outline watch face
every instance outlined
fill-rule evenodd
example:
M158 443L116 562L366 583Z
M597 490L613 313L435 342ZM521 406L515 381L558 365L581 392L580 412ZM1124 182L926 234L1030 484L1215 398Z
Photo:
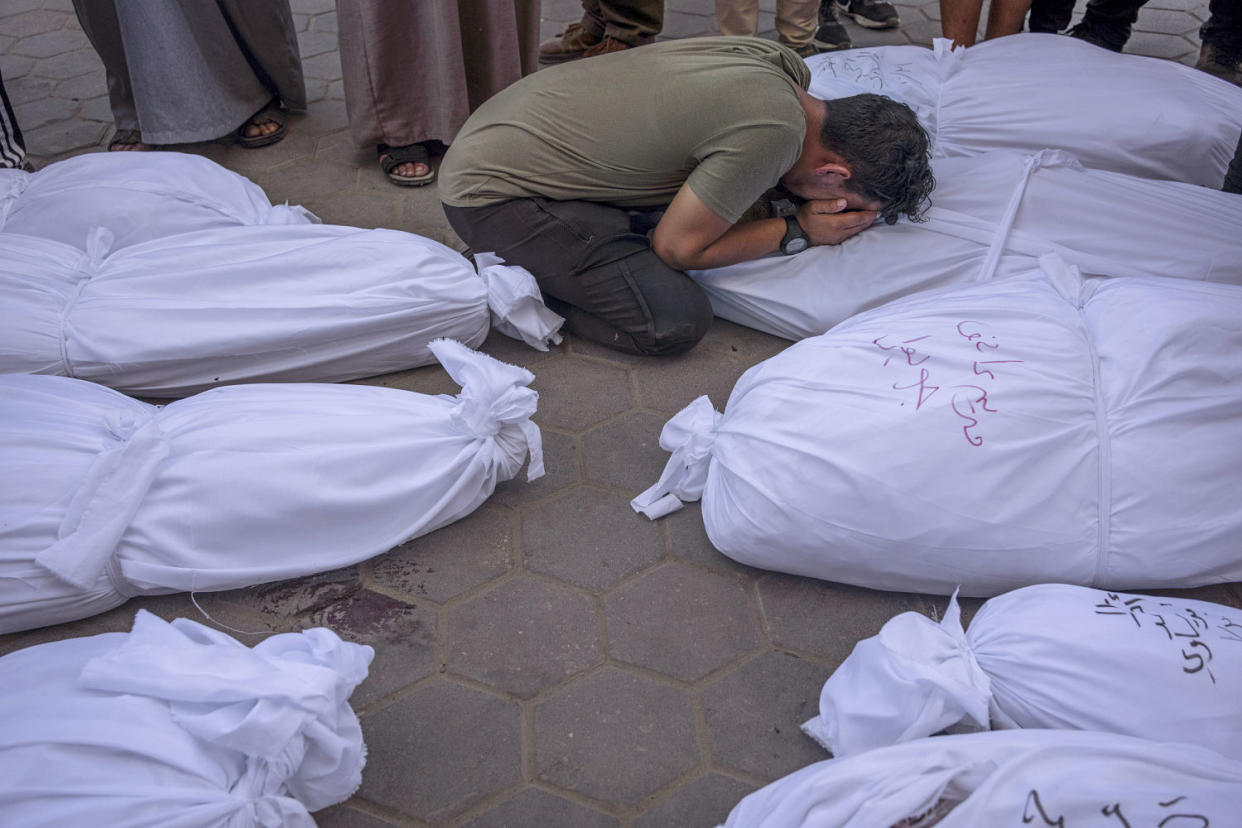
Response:
M785 244L783 249L786 254L795 254L803 251L808 247L808 243L807 239L801 237L797 237L790 240Z

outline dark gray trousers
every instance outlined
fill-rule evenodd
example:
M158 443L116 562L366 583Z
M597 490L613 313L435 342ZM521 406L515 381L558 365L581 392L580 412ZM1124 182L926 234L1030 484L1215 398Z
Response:
M652 250L647 236L637 231L627 210L605 204L528 198L486 206L462 208L443 205L451 227L476 252L494 252L507 263L524 267L534 275L552 308L566 317L571 331L579 336L624 352L653 355L677 354L691 349L705 334L713 317L710 303L703 290L684 273L667 266Z

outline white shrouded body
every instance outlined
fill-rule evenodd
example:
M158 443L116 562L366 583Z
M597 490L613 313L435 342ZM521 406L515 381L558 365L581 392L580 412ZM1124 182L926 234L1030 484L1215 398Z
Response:
M794 256L775 256L690 274L708 293L717 316L793 340L822 333L855 314L918 291L1003 277L1033 269L1041 255L1055 253L1090 276L1155 276L1242 284L1242 196L1175 182L1147 180L1117 173L1085 169L1064 151L1043 151L1028 156L1016 151L998 151L979 156L936 160L933 165L937 181L927 222L874 226L838 245L818 246Z
M892 46L857 49L815 56L806 61L812 72L811 94L827 99L867 92L883 94L910 105L932 137L934 158L964 156L1000 149L1035 151L1050 147L1068 150L1090 168L1220 188L1242 129L1242 89L1218 78L1168 60L1113 53L1080 40L1047 34L1018 34L981 43L968 49L950 50L949 40L937 39L932 50L916 46Z
M1202 601L1111 592L1061 584L1042 584L1007 593L987 601L964 632L955 599L939 624L916 612L903 613L888 621L877 636L861 641L822 687L818 716L803 725L805 731L838 757L927 736L946 728L1036 728L1093 730L1203 746L1242 762L1242 610Z
M370 647L343 642L327 628L273 636L250 649L224 634L183 618L169 623L141 610L132 631L59 641L27 648L0 658L0 681L5 701L0 707L0 823L28 828L94 825L139 828L313 828L309 813L347 799L360 784L365 754L360 725L347 699L366 676L373 653Z
M135 595L235 588L334 569L363 560L467 515L489 497L497 483L514 477L529 454L531 479L543 474L540 434L530 419L538 401L530 373L443 339L431 346L463 391L457 397L429 396L393 389L354 385L266 384L220 388L162 407L147 405L98 385L66 378L16 375L0 376L0 452L7 472L0 482L0 633L57 623L102 612Z
M707 535L720 552L753 566L883 589L987 596L1035 583L1060 582L1122 589L1198 585L1242 579L1242 514L1231 481L1242 460L1242 287L1171 279L1080 280L1079 274L1050 256L1029 276L919 294L864 313L753 367L740 378L718 422L703 397L667 425L661 445L675 453L659 483L635 499L635 508L656 517L701 493Z
M85 249L89 235L98 227L111 232L117 249L185 232L240 226L275 225L317 223L318 219L300 206L271 205L262 189L244 177L197 155L173 152L116 152L86 154L52 164L35 173L12 170L0 170L0 231L41 237Z
M1032 730L994 732L929 738L810 765L747 796L731 811L724 828L883 828L924 825L940 828L982 828L986 826L1052 826L1106 828L1125 825L1188 828L1235 825L1242 810L1242 764L1201 747L1094 732Z
M323 225L237 227L183 233L114 251L108 231L95 230L84 252L61 243L18 234L0 233L0 292L7 298L0 312L0 373L48 373L85 379L134 394L156 397L181 396L222 384L265 381L330 382L367 377L435 362L427 344L443 336L477 347L490 330L489 305L524 331L503 330L545 351L562 321L545 308L529 273L488 258L479 273L463 256L435 241L399 231Z

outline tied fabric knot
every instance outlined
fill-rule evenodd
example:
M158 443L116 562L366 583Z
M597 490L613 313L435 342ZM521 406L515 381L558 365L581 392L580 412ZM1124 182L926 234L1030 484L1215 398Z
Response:
M448 339L436 339L429 344L429 348L450 376L463 390L456 396L457 404L451 416L454 422L465 431L478 437L491 440L501 453L500 460L511 478L524 459L529 455L528 482L545 475L541 434L538 428L530 419L537 409L538 393L527 386L535 377L523 368L507 364Z
M147 418L138 418L130 414L110 413L104 422L114 442L96 455L82 483L72 497L60 525L56 541L38 554L35 563L70 584L83 590L92 588L102 574L155 478L159 465L169 452L169 445L152 409Z
M266 226L289 225L321 224L323 220L301 205L290 205L287 201L282 204L272 205L260 223Z
M365 758L361 730L347 698L366 676L374 651L369 646L347 643L325 628L272 636L251 649L225 634L184 618L169 623L145 611L138 611L130 634L118 648L87 661L79 679L83 689L140 696L166 702L173 722L197 739L248 756L247 771L235 791L262 807L291 805L273 793L286 789L311 811L345 800L358 787Z
M657 519L680 509L685 501L693 501L701 498L706 482L717 431L722 415L715 410L707 396L700 396L665 424L660 437L660 446L672 454L658 482L631 501L632 508L652 520Z
M478 274L485 284L487 295L487 302L495 329L508 337L520 340L539 351L548 351L549 343L558 344L563 340L559 332L565 320L546 307L536 281L531 273L522 267L505 265L502 259L493 253L476 253L474 257Z
M925 737L947 728L960 732L987 730L990 722L991 681L978 665L970 642L962 628L956 590L940 624L917 612L902 613L889 620L876 636L861 641L824 685L819 698L819 715L801 725L804 732L839 757Z

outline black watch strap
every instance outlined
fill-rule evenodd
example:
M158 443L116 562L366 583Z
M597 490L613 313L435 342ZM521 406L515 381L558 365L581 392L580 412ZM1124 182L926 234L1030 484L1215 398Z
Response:
M796 215L785 216L786 230L781 242L780 250L783 255L791 255L801 252L810 246L810 240L798 221Z

